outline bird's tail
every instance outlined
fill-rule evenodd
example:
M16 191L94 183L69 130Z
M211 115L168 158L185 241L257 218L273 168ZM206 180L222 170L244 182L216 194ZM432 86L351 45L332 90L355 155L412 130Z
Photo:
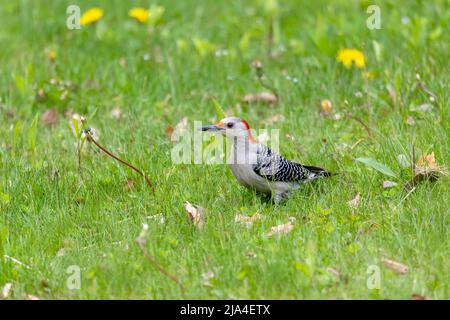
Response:
M317 176L330 177L336 175L336 173L333 173L329 172L322 168L313 166L309 166L303 165L304 169L305 168L316 175Z

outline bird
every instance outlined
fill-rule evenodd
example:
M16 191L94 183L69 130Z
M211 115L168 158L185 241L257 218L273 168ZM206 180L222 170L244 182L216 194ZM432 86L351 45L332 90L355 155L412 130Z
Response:
M239 183L244 186L257 192L271 196L276 207L284 200L290 197L293 190L297 189L306 182L314 180L321 177L329 177L335 175L320 167L305 165L288 160L262 143L258 143L253 136L248 122L239 117L226 117L214 125L209 125L201 126L200 130L222 135L228 138L231 142L232 146L230 155L227 162L233 174Z

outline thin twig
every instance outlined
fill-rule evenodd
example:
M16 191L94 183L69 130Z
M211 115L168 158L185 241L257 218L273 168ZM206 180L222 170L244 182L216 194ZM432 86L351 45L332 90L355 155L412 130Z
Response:
M92 136L89 129L85 130L85 131L87 138L88 141L93 143L101 150L108 155L114 159L127 166L136 172L143 177L152 193L154 193L154 188L151 182L145 174L140 170L136 168L136 167L125 161L116 156L109 151L98 143Z
M369 138L371 138L371 130L369 126L360 119L352 115L351 113L347 112L346 115L347 117L356 121L363 126L366 131L367 131Z
M179 280L179 279L164 269L153 257L149 255L145 248L146 241L144 235L141 235L136 238L136 241L140 249L149 262L157 269L163 274L179 285L183 292L184 292L184 287Z

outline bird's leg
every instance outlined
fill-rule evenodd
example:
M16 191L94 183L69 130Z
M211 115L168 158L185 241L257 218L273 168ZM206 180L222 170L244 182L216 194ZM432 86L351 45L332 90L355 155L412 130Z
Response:
M290 194L287 190L286 192L274 192L273 200L275 205L275 208L277 208L281 202L285 199L289 198Z

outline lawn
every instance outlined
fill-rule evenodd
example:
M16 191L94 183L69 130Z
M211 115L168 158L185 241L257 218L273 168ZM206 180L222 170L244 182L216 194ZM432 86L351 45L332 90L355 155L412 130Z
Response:
M450 299L449 242L449 111L449 32L450 10L447 1L229 1L14 1L0 0L0 16L0 299L329 299ZM277 209L268 200L239 185L226 164L180 164L173 161L171 131L182 126L193 133L194 120L207 124L219 121L222 112L244 118L255 129L279 129L279 152L301 163L323 167L338 175L305 185ZM146 173L155 188L152 193L141 177L85 141L80 159L77 152L78 139L70 128L75 113L89 118L87 126L97 129L99 143ZM66 7L78 3L82 14L94 6L104 10L100 20L68 30ZM365 57L362 64L345 66L337 57L341 49L354 49ZM185 202L204 208L205 219L203 229L188 219ZM368 6L376 3L380 8L381 29L368 29ZM419 169L438 171L437 181L425 180L410 184ZM142 23L128 15L132 7L150 8L150 18ZM268 93L275 102L262 99L246 102L244 96L262 92ZM164 270L177 278L178 284L156 268L149 259L155 259ZM272 226L286 225L289 232L270 235ZM238 215L255 218L251 223L236 221ZM261 61L262 69L255 68L255 59ZM142 250L135 240L141 234Z

